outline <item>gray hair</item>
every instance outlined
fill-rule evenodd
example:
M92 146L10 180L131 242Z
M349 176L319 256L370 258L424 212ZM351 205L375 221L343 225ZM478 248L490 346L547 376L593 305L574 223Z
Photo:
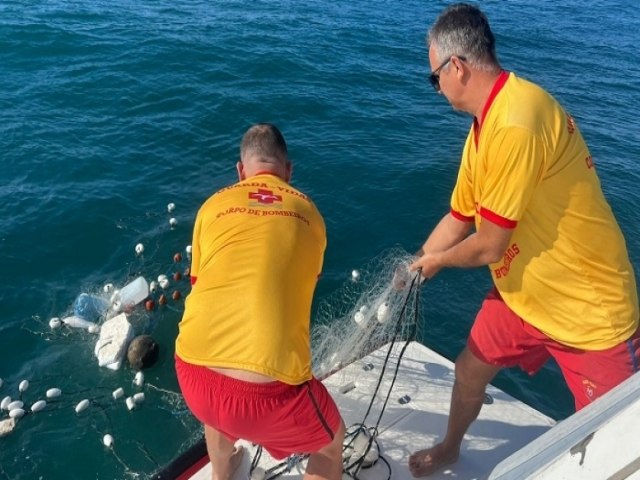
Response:
M442 62L453 55L465 58L468 63L477 69L491 71L500 68L496 53L494 36L491 30L486 15L473 5L461 3L451 5L444 10L433 24L427 35L427 47L433 45L438 57Z

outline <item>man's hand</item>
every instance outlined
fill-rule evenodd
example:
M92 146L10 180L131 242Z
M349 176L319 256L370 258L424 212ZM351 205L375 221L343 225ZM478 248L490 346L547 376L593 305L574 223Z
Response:
M414 261L408 268L409 272L414 272L420 270L421 276L421 282L427 279L431 279L441 270L442 266L440 262L440 256L436 253L425 253Z

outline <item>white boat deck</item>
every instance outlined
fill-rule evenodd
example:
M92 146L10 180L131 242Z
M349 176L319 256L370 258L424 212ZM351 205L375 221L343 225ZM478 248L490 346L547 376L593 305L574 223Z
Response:
M387 405L379 426L380 453L391 466L390 479L413 479L407 466L409 455L416 450L431 446L444 434L448 417L450 397L454 378L453 363L420 344L412 341L405 353ZM465 437L458 462L429 477L431 479L486 479L497 464L547 431L555 424L553 420L490 385L488 392L491 402L484 405L478 419L472 426ZM347 426L361 423L376 385L388 350L385 346L327 378L324 382L336 401ZM370 415L364 424L369 427L375 426L392 378L396 357L392 355ZM360 470L357 477L362 480L389 479L388 467L379 461L370 468ZM241 442L247 449L235 479L247 479L255 448L249 444ZM304 462L278 477L285 479L302 478ZM210 479L210 466L206 465L190 477L195 480ZM266 470L278 464L263 451L259 466Z

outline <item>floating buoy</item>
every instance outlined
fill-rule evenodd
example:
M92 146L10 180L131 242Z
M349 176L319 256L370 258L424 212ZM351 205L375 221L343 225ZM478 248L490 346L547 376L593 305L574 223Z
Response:
M170 283L168 279L165 275L165 278L161 279L159 282L160 287L163 289L167 289Z
M18 419L24 416L25 412L22 408L17 408L9 411L9 417L14 419Z
M56 398L61 396L62 392L59 388L51 388L46 391L46 397L49 398Z
M46 407L46 401L44 400L38 400L40 401L36 401L31 407L31 411L34 413L38 412L42 410Z
M16 423L16 419L12 418L8 418L6 419L0 420L0 438L7 435L13 431L15 427Z
M365 320L365 317L363 313L359 311L354 314L354 320L356 324L361 325L362 325Z
M133 398L134 402L137 404L143 403L145 399L145 395L143 392L139 392L135 394L134 393Z
M353 282L354 281L358 281L360 277L360 273L359 271L354 269L351 274Z
M59 328L62 324L61 320L57 317L50 318L49 325L51 329L55 329Z
M103 443L107 448L111 448L113 444L114 440L112 436L109 434L105 434L103 438Z
M29 387L29 381L27 380L22 380L19 385L19 392L22 393L26 391Z
M124 395L124 389L120 387L121 388L118 388L112 392L112 396L114 400L118 400L120 398Z
M159 347L157 342L149 335L139 335L132 340L127 350L127 358L132 368L136 370L141 370L151 366L157 361L159 354Z
M161 305L166 305L167 301L165 294L161 294L158 300L158 303Z
M182 256L179 252L174 255L173 259L175 263L178 263L182 261Z
M8 410L8 406L12 401L11 397L9 396L5 396L0 403L0 409L3 410Z
M145 309L148 311L153 311L155 307L155 302L151 299L150 299L145 302Z
M388 302L382 302L384 303L380 304L378 308L376 313L378 322L383 323L388 319L389 315L389 306Z
M189 277L190 275L190 267L186 267L183 274L185 277Z
M173 300L176 301L180 299L181 298L181 294L180 291L177 290L173 292L172 295Z
M111 283L108 283L104 285L103 289L104 293L109 293L113 291L114 287L115 286Z
M8 410L10 411L14 409L19 409L23 408L24 404L23 402L19 400L15 400L8 404L7 409Z
M138 243L135 247L135 251L137 255L141 255L144 251L144 246L142 243Z
M87 399L84 399L78 403L75 408L75 411L77 414L80 413L89 407L90 403L91 402Z
M95 334L100 332L100 326L96 324L97 325L92 325L88 327L88 332L91 333Z
M176 223L178 223L176 218L173 217L169 219L169 223L172 229L173 228L178 224Z
M167 206L167 211L170 213L174 211L175 209L175 204L173 203L169 203Z
M192 247L191 245L187 245L185 248L185 252L189 255L191 255L192 251Z
M158 283L155 281L151 281L149 285L149 288L151 293L155 293L156 292L158 287Z
M127 397L125 402L127 407L129 411L132 411L135 407L136 406L135 402L132 397Z
M179 272L175 272L173 276L174 281L178 282L179 281L182 279L182 274Z
M134 379L134 384L138 386L142 386L144 383L144 374L140 371L138 371L135 376Z

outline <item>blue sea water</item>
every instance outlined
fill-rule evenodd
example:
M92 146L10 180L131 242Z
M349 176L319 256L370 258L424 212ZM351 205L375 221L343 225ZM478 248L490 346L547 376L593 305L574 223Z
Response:
M294 185L311 195L326 218L329 242L316 299L324 298L349 279L350 272L396 244L413 252L446 210L470 118L452 111L444 98L435 94L426 80L429 70L424 38L428 26L449 1L218 1L116 0L10 1L0 3L0 148L3 158L0 180L0 393L17 399L20 380L28 379L32 386L22 395L27 406L43 396L46 388L61 387L64 395L42 412L22 418L13 434L0 439L0 479L144 478L166 464L197 438L199 428L180 400L172 366L174 340L183 299L135 316L137 330L151 333L160 345L160 361L146 372L145 403L132 413L110 396L121 385L130 396L139 389L132 384L134 372L126 366L115 372L98 367L92 352L96 336L85 332L49 329L49 318L68 314L75 298L82 292L97 293L108 281L120 286L142 273L148 278L184 270L188 261L173 263L173 256L191 242L191 229L197 208L215 190L234 181L239 139L251 122L274 121L286 135L294 165ZM482 1L497 37L499 56L504 67L539 83L557 97L577 121L591 149L606 194L626 236L632 263L640 269L640 188L640 121L636 118L640 87L639 19L632 0L608 1ZM477 307L490 284L486 270L447 270L423 287L421 342L452 359L461 350ZM572 400L555 365L550 364L534 378L513 370L501 373L495 383L512 395L556 419L572 413ZM77 416L73 407L84 397L92 400L91 408ZM101 445L105 432L116 438L112 451ZM188 281L173 283L171 289L188 294ZM141 257L133 252L137 242L146 245ZM169 202L177 204L174 213L166 211Z

